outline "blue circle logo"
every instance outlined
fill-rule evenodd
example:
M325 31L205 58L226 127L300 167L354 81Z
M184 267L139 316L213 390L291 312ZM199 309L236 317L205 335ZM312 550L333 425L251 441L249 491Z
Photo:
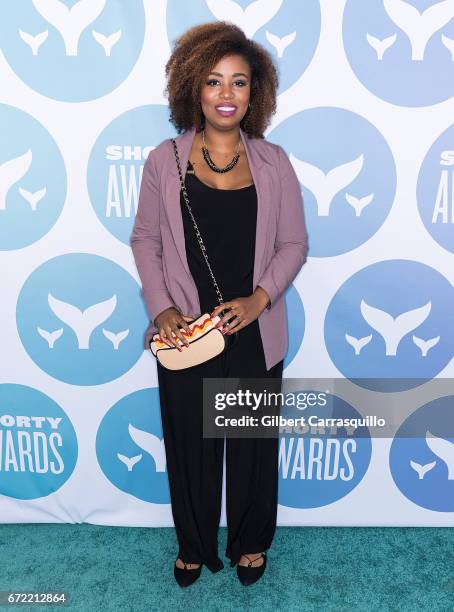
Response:
M428 232L437 243L452 253L454 252L454 200L453 173L454 157L452 146L454 135L454 126L450 126L436 141L431 147L422 164L418 178L417 193L418 209L422 220Z
M343 43L351 67L362 84L376 96L393 104L404 106L426 106L435 104L451 98L454 93L454 4L435 0L395 0L348 0L344 9L343 32Z
M167 106L147 106L128 111L117 118L105 128L95 143L89 159L87 180L90 199L96 215L109 232L125 244L129 245L137 208L144 163L150 151L162 141L176 135L169 124L169 111Z
M319 2L315 0L291 0L272 2L268 0L235 0L235 2L207 2L203 0L192 0L190 11L181 11L181 0L167 0L167 29L169 41L173 41L184 33L190 27L215 20L232 22L242 29L247 37L261 44L271 54L279 72L279 93L283 92L298 80L312 60L319 41L321 21Z
M280 144L285 148L301 185L307 226L310 239L310 256L334 256L350 251L368 241L383 224L391 208L394 199L396 184L396 167L390 148L379 131L365 119L351 112L342 109L321 107L300 112L283 122L268 135L269 140Z
M65 165L56 143L44 127L35 119L21 110L2 104L0 108L0 130L2 134L2 144L0 156L0 250L10 250L23 248L41 239L55 224L63 208L66 196L67 179Z
M115 379L130 369L143 353L143 332L149 323L140 294L140 287L130 274L113 262L101 257L82 253L59 256L46 262L36 269L26 281L19 294L16 313L18 331L25 349L34 362L51 376L67 383L81 385L98 385Z
M398 430L392 444L390 452L390 470L395 483L404 496L419 506L438 512L454 512L454 425L453 396L444 396L429 402L410 415Z
M58 404L43 393L27 386L12 384L0 384L0 493L5 496L23 500L32 500L47 496L60 489L72 475L78 457L78 448L75 430L68 416Z
M349 404L337 396L324 392L320 399L320 392L307 390L303 392L295 392L295 403L292 407L289 400L281 408L281 415L287 418L306 417L306 425L298 429L300 435L282 435L280 439L279 460L279 505L295 508L312 508L324 506L335 502L348 495L362 480L368 468L371 457L371 442L369 429L364 426L352 427L340 426L321 426L311 419L315 417L323 419L358 419L362 416ZM297 408L300 394L317 394L318 405L314 408L302 405ZM301 396L304 404L306 400Z
M434 378L452 359L454 348L454 321L452 314L454 307L454 289L450 282L436 270L424 264L408 260L389 260L373 264L355 273L339 288L329 305L325 320L325 340L327 349L334 364L345 377L358 380L358 384L367 388L393 391L408 389L421 384L418 379ZM383 379L388 381L382 389Z
M160 411L159 392L157 388L137 391L123 398L110 409L100 424L96 440L96 452L100 466L105 475L113 485L141 500L158 504L170 504L170 498Z
M80 102L98 98L116 89L130 73L142 49L144 39L145 23L143 4L142 0L127 0L127 19L124 3L116 0L33 0L28 2L2 3L0 7L0 36L3 54L14 72L32 89L50 98L71 102Z

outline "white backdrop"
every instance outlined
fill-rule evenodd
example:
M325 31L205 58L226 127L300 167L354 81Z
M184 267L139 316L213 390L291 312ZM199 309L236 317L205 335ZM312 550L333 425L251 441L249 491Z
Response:
M110 525L173 526L161 429L155 360L142 346L147 317L129 244L143 164L150 149L174 134L164 97L164 66L173 40L194 23L224 19L234 21L272 53L280 72L278 110L265 137L285 147L300 180L309 235L309 259L286 294L290 342L283 377L329 378L452 377L454 367L453 176L454 144L454 7L449 1L418 0L259 0L255 1L195 0L24 0L0 6L0 263L1 267L0 522L84 522ZM420 389L409 382L400 392L402 427L414 426L422 435L413 439L356 439L351 455L328 456L325 436L318 441L320 471L309 469L314 448L307 440L298 454L289 441L281 441L278 525L454 525L454 439L446 434L454 416L450 394L422 405Z

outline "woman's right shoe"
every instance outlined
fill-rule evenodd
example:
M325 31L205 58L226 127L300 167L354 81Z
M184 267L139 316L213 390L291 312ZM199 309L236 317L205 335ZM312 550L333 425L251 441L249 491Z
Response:
M200 564L198 568L192 569L188 569L187 566L188 564L179 557L177 557L174 567L174 576L178 584L182 587L186 587L194 583L199 577L201 573L202 564ZM176 564L177 559L180 558L184 565L184 568L179 568Z

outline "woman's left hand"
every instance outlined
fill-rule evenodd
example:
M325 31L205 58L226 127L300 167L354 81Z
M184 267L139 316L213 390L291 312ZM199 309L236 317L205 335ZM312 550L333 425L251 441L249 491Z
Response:
M230 334L238 331L242 329L252 322L262 313L266 306L268 300L264 300L262 295L255 293L247 297L242 297L227 301L215 307L211 314L213 318L225 309L230 309L221 318L216 327L218 328L224 325L224 333Z

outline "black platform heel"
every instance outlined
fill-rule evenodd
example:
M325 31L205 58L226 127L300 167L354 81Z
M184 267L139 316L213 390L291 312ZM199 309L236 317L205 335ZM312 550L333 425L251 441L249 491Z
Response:
M245 586L251 585L261 578L265 570L267 557L266 552L262 552L260 557L263 557L263 563L259 566L253 566L252 563L260 558L254 559L253 561L249 560L248 566L243 566L238 563L237 566L237 576L241 583ZM249 559L248 555L243 555L245 556Z
M174 571L174 576L178 584L182 587L186 587L194 583L199 577L201 573L202 563L200 563L199 567L191 569L187 568L187 563L182 560L180 556L175 560ZM184 564L184 568L179 568L176 564L179 557Z

